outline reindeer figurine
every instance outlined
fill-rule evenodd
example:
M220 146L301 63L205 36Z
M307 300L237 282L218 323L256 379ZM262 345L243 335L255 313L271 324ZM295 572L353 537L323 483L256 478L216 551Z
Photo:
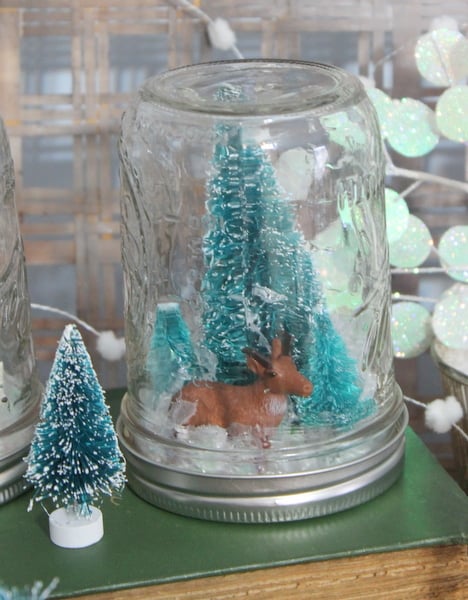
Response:
M271 445L265 430L276 427L281 423L287 409L287 398L289 394L307 397L312 393L313 387L312 383L298 371L290 355L291 336L288 334L272 340L271 356L266 356L246 347L243 351L247 356L247 367L258 376L256 381L248 385L235 385L210 381L196 381L186 384L172 399L172 405L182 401L194 403L193 412L182 424L188 426L215 425L231 431L236 424L252 428L255 435L259 437L263 447L267 449Z

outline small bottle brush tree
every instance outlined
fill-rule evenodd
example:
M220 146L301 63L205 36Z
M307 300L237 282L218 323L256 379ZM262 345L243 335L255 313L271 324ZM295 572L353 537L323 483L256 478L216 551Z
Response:
M204 373L199 364L192 342L190 332L181 312L179 304L173 302L159 303L156 310L154 327L149 350L147 367L151 377L155 394L158 400L162 394L172 394L178 386L188 380L202 377Z
M102 517L99 509L90 505L104 495L110 495L121 490L125 481L124 460L119 448L111 417L89 356L79 332L74 325L68 325L64 331L58 347L47 385L41 409L41 416L26 460L28 465L25 477L36 488L29 507L36 503L49 499L56 507L63 506L51 514L49 519L51 538L57 544L69 547L81 547L97 541L102 537Z

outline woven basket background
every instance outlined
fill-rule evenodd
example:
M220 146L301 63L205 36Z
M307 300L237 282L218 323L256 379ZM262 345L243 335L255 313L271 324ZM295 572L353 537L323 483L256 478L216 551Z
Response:
M87 0L36 0L29 2L0 0L0 110L9 132L16 169L17 202L25 248L32 301L71 311L97 328L123 334L123 297L119 241L119 190L117 145L121 114L131 95L147 77L167 68L212 59L233 58L232 54L210 48L203 23L178 8L175 2L155 0L122 0L94 2ZM272 57L313 60L338 64L359 75L369 75L371 66L395 49L404 46L391 60L377 66L375 73L377 85L394 97L428 98L441 92L424 86L416 74L413 49L419 34L429 29L432 18L447 14L465 26L468 21L467 0L321 0L236 0L204 0L195 2L212 17L226 17L237 34L239 48L245 57ZM466 197L452 189L423 186L413 194L410 208L432 228L436 238L445 228L466 219ZM59 337L67 321L52 314L34 311L33 321L36 352L43 380L47 375ZM437 173L466 179L468 162L461 145L447 144L435 152L424 168L431 168L438 159ZM94 339L83 331L103 387L125 384L124 362L113 364L100 360L93 349ZM418 372L426 363L409 362L413 369L401 368L402 385L407 393L419 397L428 392ZM399 165L422 168L423 160L398 161ZM415 291L415 284L402 282L401 292ZM402 190L408 182L395 182Z

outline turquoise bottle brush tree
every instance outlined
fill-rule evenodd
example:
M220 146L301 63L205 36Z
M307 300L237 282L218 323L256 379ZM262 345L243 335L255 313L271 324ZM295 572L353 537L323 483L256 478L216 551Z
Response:
M309 398L293 397L294 410L301 424L350 425L372 411L372 405L360 399L361 391L357 366L332 323L318 277L302 233L297 229L287 196L277 183L274 168L260 146L243 142L241 128L233 128L223 132L214 152L214 174L208 185L207 207L209 218L209 228L204 240L205 272L201 289L206 306L203 318L206 344L218 359L217 379L234 383L245 383L246 376L242 349L247 346L268 354L273 339L283 330L293 337L293 354L299 371L313 383L314 391Z
M40 417L27 459L28 466L25 477L35 488L29 507L29 511L35 502L51 501L58 509L51 513L49 519L51 539L56 543L68 547L80 547L98 541L103 533L101 511L92 505L103 495L111 496L122 490L125 480L125 463L119 448L111 417L89 356L79 332L74 325L68 325L63 332L47 384Z
M189 380L202 377L206 375L193 346L190 332L181 312L179 304L175 302L159 303L156 310L155 321L148 358L148 366L155 393L158 397L164 394L172 394L182 384Z

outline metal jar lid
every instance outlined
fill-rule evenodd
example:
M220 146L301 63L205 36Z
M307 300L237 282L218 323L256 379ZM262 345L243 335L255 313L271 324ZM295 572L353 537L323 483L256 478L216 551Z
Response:
M159 444L170 445L165 456L170 457L180 444L165 440L152 438L142 439L142 433L129 417L124 399L117 429L121 444L128 463L127 475L130 487L145 500L161 508L187 516L216 521L244 523L259 523L292 521L321 516L347 509L365 502L384 492L398 479L403 467L405 434L408 418L406 407L400 401L387 413L386 421L373 436L356 436L348 443L336 444L330 451L336 457L326 466L278 474L239 475L196 472L177 464L171 465L170 459L158 461L158 449L150 448Z

